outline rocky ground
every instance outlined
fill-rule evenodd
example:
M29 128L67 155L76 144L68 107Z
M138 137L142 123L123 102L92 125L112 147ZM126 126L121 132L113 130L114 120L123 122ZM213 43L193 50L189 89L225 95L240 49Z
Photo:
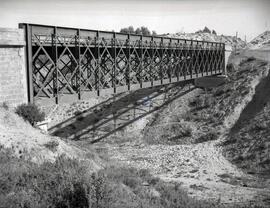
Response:
M189 195L196 198L228 204L264 205L269 207L270 179L264 175L269 169L269 142L268 121L269 107L267 98L269 65L266 61L268 56L262 56L261 53L244 51L231 57L228 69L228 79L226 84L215 89L202 90L191 87L176 86L170 89L154 89L136 94L122 95L114 100L115 104L109 104L114 97L102 97L76 103L61 105L51 108L44 108L47 118L51 119L51 127L62 122L69 122L66 127L61 125L56 128L69 131L60 131L58 136L68 139L67 133L76 133L90 125L96 125L97 131L100 123L100 127L108 120L107 130L112 132L98 142L92 145L93 135L86 133L83 138L66 142L56 137L49 137L32 128L15 115L4 109L0 111L1 120L0 127L1 144L15 149L20 154L24 148L28 148L28 153L38 156L45 155L52 159L62 153L81 158L89 155L92 149L98 156L99 164L91 163L98 169L100 163L107 164L115 164L122 167L133 167L137 169L147 169L152 174L168 182L176 182L186 189ZM133 118L132 122L113 132L119 123L110 115L117 115L118 120L124 121L128 118ZM154 96L154 91L160 91L154 104L143 98L145 97ZM234 134L230 133L234 128L238 130ZM266 94L261 94L260 85ZM56 141L57 145L53 145L51 141ZM255 59L262 57L266 60ZM253 170L262 170L260 173ZM251 109L259 109L257 112ZM235 123L240 126L234 127ZM242 124L245 119L247 123Z
M132 131L128 128L109 137L94 145L95 149L110 161L114 161L120 165L125 166L134 167L138 169L147 169L153 174L169 182L178 182L185 188L191 196L203 199L218 201L224 204L238 203L259 204L269 205L270 185L270 180L253 174L247 173L246 169L240 169L235 163L231 163L224 155L224 142L227 141L230 130L238 119L244 115L240 113L245 109L256 94L256 87L263 79L267 79L269 67L265 61L253 58L241 57L236 56L231 59L231 64L236 68L228 70L230 74L227 84L216 89L206 91L198 89L193 90L172 102L165 108L156 112L150 116L133 123ZM240 150L243 147L236 144L230 151ZM90 145L85 141L80 141L83 146ZM266 138L264 148L268 146ZM269 153L269 148L264 151ZM267 162L267 157L263 160Z
M265 32L261 34L257 37L252 40L248 45L249 49L255 50L257 49L264 50L268 49L269 51L270 47L270 31L265 31Z

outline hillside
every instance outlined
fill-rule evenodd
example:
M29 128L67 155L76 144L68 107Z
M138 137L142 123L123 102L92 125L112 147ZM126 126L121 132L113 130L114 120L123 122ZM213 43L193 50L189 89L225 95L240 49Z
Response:
M270 31L265 31L265 32L261 34L257 37L252 40L248 45L249 48L252 49L270 49Z
M199 32L200 33L184 33L168 34L165 36L170 37L178 38L189 39L204 41L224 42L226 45L234 46L236 45L240 48L245 47L246 44L245 41L244 41L239 38L236 39L234 36L219 35L215 35L215 34Z
M100 169L100 164L98 164L98 157L96 161L91 159L86 156L89 150L82 149L71 143L72 142L65 141L57 137L53 137L48 135L44 133L40 130L32 127L29 123L25 121L11 110L4 107L0 107L0 151L2 148L6 149L10 149L16 157L23 158L29 160L38 164L42 164L44 162L53 162L60 156L64 156L68 158L75 159L84 159L91 164L92 170L93 171Z
M270 101L269 97L270 89L269 83L270 85L269 64L268 67L268 73L256 86L254 93L251 100L245 107L241 113L237 121L225 136L225 140L221 143L224 148L224 154L235 164L242 169L250 174L254 175L258 175L259 177L266 178L270 179L270 139L269 141L270 135L269 127L270 123ZM256 51L252 53L256 56Z

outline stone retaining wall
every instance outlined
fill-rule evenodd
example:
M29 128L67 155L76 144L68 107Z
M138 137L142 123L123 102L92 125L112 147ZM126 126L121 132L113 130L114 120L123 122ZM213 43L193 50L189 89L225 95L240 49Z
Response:
M27 82L26 78L25 57L25 49L24 32L22 29L18 29L0 28L0 104L4 102L10 106L14 107L19 104L28 102L27 93Z

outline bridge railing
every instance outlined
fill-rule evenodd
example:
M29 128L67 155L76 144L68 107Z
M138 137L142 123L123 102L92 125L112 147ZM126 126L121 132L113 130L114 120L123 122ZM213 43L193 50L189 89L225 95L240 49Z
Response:
M23 23L18 26L25 29L28 78L29 98L30 103L40 99L51 99L58 102L66 97L71 97L80 99L89 97L93 93L114 93L141 88L172 83L204 76L209 76L223 73L225 66L225 47L224 43L202 41L181 39L156 36L146 36L103 31L30 24Z

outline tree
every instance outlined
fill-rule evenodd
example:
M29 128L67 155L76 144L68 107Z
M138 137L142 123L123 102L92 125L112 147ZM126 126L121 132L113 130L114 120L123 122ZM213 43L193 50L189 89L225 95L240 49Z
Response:
M141 29L143 35L151 35L151 34L150 30L146 27L142 26Z
M130 26L126 28L123 28L119 31L122 33L131 34L135 34L135 32L133 26Z
M129 26L128 29L129 33L131 34L135 34L135 30L134 30L133 26Z
M207 27L205 25L205 27L202 32L205 33L210 33L211 35L211 30Z
M137 28L135 32L136 34L141 35L142 35L142 32L140 28Z
M138 27L135 31L133 26L128 26L130 27L121 28L120 32L122 33L131 34L146 35L148 36L153 35L157 35L156 31L152 31L152 34L151 31L146 27L144 26Z

